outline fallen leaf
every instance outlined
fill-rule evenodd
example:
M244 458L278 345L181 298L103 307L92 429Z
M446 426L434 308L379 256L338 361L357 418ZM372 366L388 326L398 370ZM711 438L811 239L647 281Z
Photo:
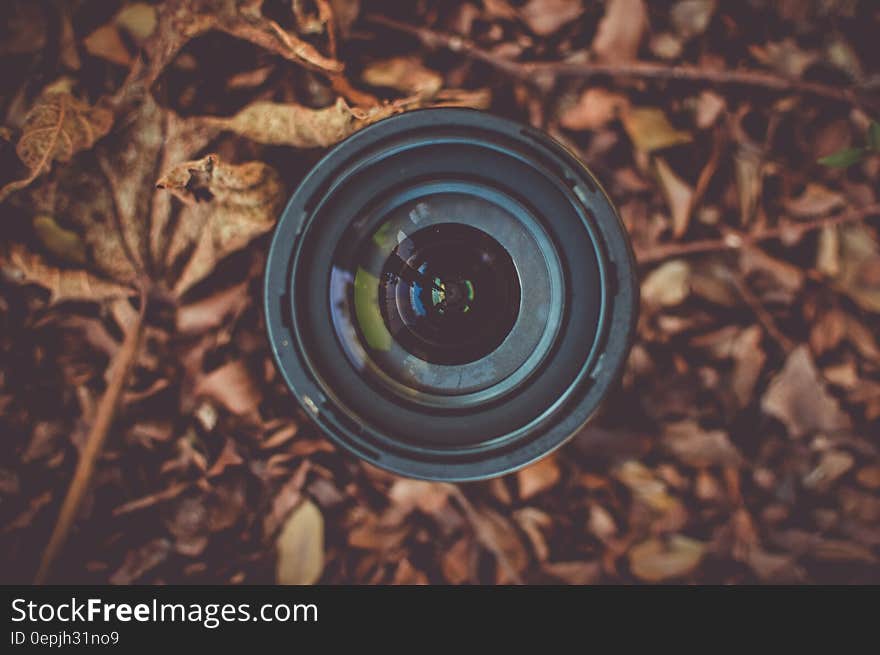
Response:
M186 206L169 246L168 257L172 262L181 255L186 256L186 263L174 286L175 293L181 294L209 274L220 259L245 246L254 238L270 230L274 225L284 199L284 188L279 176L272 168L261 162L251 162L239 165L226 164L215 155L208 155L202 159L181 164L168 171L156 184L157 188L167 190L184 202Z
M715 0L680 0L675 3L670 11L670 19L677 33L684 38L688 39L703 33L708 26L715 9Z
M106 60L112 63L127 67L132 63L132 56L128 49L123 42L118 29L114 24L110 23L99 27L84 39L84 47L89 54Z
M69 162L76 153L89 148L109 131L113 118L110 111L101 107L93 107L64 92L44 94L35 104L26 117L16 151L20 159L29 170L27 178L10 182L0 189L0 202L13 191L23 188L48 169L52 161Z
M676 129L671 124L662 109L649 107L633 107L623 112L622 117L623 125L633 144L638 151L651 152L691 141L691 135L687 132Z
M642 36L648 25L648 17L645 5L642 0L607 0L604 17L600 20L591 48L599 58L606 61L627 61L636 59Z
M654 161L660 185L669 206L672 218L673 228L673 235L679 239L687 230L690 220L693 192L693 188L678 176L669 166L663 158L657 157Z
M176 326L178 331L183 334L198 334L220 326L231 316L239 314L251 301L248 291L248 285L246 281L215 293L201 300L177 307Z
M851 427L851 420L841 409L837 400L827 392L820 378L812 358L806 346L800 346L790 353L782 370L772 380L761 401L761 407L764 412L780 420L786 427L790 436L795 438L817 432L837 432Z
M419 95L432 96L438 92L443 84L443 77L438 73L424 66L416 57L395 57L390 59L382 60L371 63L363 71L362 78L365 83L374 86L391 88L408 95Z
M37 254L29 252L20 244L11 244L8 258L0 260L3 270L11 278L23 283L36 283L50 291L50 302L54 303L67 300L83 300L100 301L134 295L134 288L107 280L81 269L60 268L47 263L44 258Z
M818 54L801 50L793 39L788 38L778 42L770 42L763 46L752 45L748 48L750 52L758 61L789 78L799 78L807 68L819 58Z
M690 291L689 281L691 273L690 265L683 260L671 260L662 264L645 276L641 286L641 296L644 304L659 307L669 307L678 305L686 299Z
M680 535L673 535L666 540L653 537L632 547L629 552L630 569L635 576L648 582L659 582L685 576L695 570L702 560L705 554L705 543Z
M116 585L129 585L166 560L171 551L171 544L169 540L162 538L157 538L148 542L139 548L128 551L122 565L109 578L110 583Z
M86 264L87 259L86 248L83 241L75 231L67 229L58 224L53 217L45 214L38 214L31 220L35 235L45 249L51 254L68 263L82 265Z
M241 360L234 360L208 373L198 381L195 392L197 396L209 397L215 400L234 414L243 415L248 415L256 411L257 406L261 399L261 395L249 371Z
M794 199L785 202L785 208L796 217L807 218L821 216L828 214L835 210L842 208L847 203L840 193L835 192L820 184L809 183L801 195Z
M333 106L321 109L313 109L293 104L285 104L262 101L252 103L230 118L205 118L205 122L219 128L229 130L260 143L275 145L284 145L304 148L325 147L337 143L357 130L361 125L356 113L340 97Z
M866 311L880 313L880 247L869 229L862 226L847 226L838 229L839 245L838 269L833 276L834 285L841 290Z
M828 488L839 478L850 470L853 466L855 461L852 455L845 451L829 450L823 454L817 466L803 478L803 485L809 489L824 490Z
M726 432L719 430L704 430L695 421L688 420L666 425L662 441L663 447L685 464L696 467L716 466L725 467L738 467L742 465L743 459L736 447L731 443Z
M276 542L277 551L276 582L283 585L311 585L317 582L321 576L324 564L324 522L322 514L316 505L308 500L304 500L287 519L280 532Z
M520 498L526 500L554 486L559 480L561 476L561 471L554 455L550 455L518 471L517 476Z
M595 561L545 562L541 568L549 575L562 581L567 584L580 586L596 584L600 581L602 574L602 569L601 562Z
M524 6L519 9L519 14L530 30L539 36L548 36L554 34L565 25L579 17L583 12L583 7L580 0L529 0Z
M140 43L147 39L155 32L157 25L157 8L144 2L134 2L121 8L114 18L114 22L134 39L136 43Z
M620 111L628 105L628 100L625 96L605 90L599 87L592 87L583 92L576 103L561 114L560 123L564 128L572 130L595 130L603 127L617 117Z

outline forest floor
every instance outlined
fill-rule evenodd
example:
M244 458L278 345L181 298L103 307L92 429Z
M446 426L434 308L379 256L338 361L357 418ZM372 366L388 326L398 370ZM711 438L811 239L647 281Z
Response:
M175 0L161 2L13 1L2 3L0 126L0 436L0 578L4 582L187 583L338 582L361 583L880 583L880 86L880 4L850 0L646 3L641 0L493 0L393 2L346 0ZM271 362L261 310L261 279L271 228L297 182L331 145L365 125L397 112L437 105L476 106L541 128L574 150L602 181L632 237L641 275L642 313L626 372L598 418L555 454L515 474L487 482L453 485L403 479L361 463L323 438L297 406Z

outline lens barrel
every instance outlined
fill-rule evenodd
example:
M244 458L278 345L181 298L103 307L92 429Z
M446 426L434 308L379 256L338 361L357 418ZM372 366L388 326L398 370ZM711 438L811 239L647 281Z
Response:
M554 450L587 422L618 377L631 343L638 306L636 275L627 235L610 201L588 170L567 150L542 132L475 110L444 108L420 110L395 116L361 130L331 150L300 184L279 220L269 254L265 276L265 314L271 348L281 374L305 410L332 440L369 462L399 474L426 479L460 481L492 477L515 470Z

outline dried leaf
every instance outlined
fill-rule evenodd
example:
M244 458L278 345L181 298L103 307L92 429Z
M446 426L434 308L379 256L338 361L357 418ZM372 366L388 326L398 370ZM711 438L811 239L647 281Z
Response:
M620 111L628 106L628 100L625 96L607 91L599 87L594 87L586 90L579 98L576 104L561 114L560 119L560 124L567 129L576 130L595 130L603 127L617 117Z
M842 290L860 306L867 311L880 313L880 247L870 231L863 226L849 226L838 229L839 249L838 269L833 278L835 286Z
M133 288L107 280L81 269L58 268L46 262L40 255L28 252L21 245L15 244L10 247L9 259L3 263L3 268L7 275L22 282L39 284L50 291L50 302L58 302L66 300L81 300L100 301L134 295Z
M684 38L688 39L703 33L707 28L715 9L715 0L680 0L675 3L670 12L670 19L677 33Z
M278 556L276 567L276 583L286 585L313 585L320 579L324 564L324 522L322 514L316 505L305 499L287 519L276 541Z
M168 257L171 263L181 256L186 256L186 263L174 286L175 293L181 294L209 274L220 259L245 246L254 238L272 229L284 198L284 189L278 174L269 166L261 162L251 162L239 165L226 164L215 155L209 155L202 159L181 164L168 171L157 183L157 187L169 191L186 204L177 230L171 240Z
M657 307L670 307L680 304L689 295L691 270L687 262L683 260L670 260L650 272L644 279L641 286L641 296L646 305L651 305Z
M850 419L841 409L837 400L828 393L819 377L811 356L806 346L800 346L791 352L782 370L772 380L761 401L762 411L777 418L785 424L791 437L798 437L817 432L834 432L847 429L851 426Z
M235 414L244 415L250 414L255 411L261 399L261 395L249 371L241 360L234 360L212 371L199 380L196 389L196 395L212 398Z
M677 239L683 236L689 226L693 194L693 189L672 170L663 158L657 157L655 161L655 165L660 184L666 198L672 216L673 234Z
M633 547L629 552L630 569L634 575L643 580L650 582L657 582L685 576L694 570L700 563L705 554L705 546L702 542L680 535L673 535L667 540L663 540L653 537Z
M540 36L548 36L555 33L565 25L579 17L583 12L583 7L580 0L529 0L519 11L520 16L532 32Z
M112 115L109 110L99 107L93 107L75 98L68 93L44 93L27 115L16 150L19 157L29 170L29 177L8 183L0 190L0 202L10 193L26 186L42 173L48 169L52 161L68 162L76 153L92 147L94 143L108 132L112 123Z
M676 423L668 424L665 428L662 442L664 447L685 464L697 467L715 466L728 467L738 467L742 465L743 459L736 447L731 443L726 432L719 430L704 430L694 421L689 420Z
M76 232L67 229L59 225L54 218L48 215L41 214L33 217L32 224L36 236L46 250L53 255L69 263L84 265L87 259L85 244Z
M825 215L844 206L846 202L841 194L833 191L822 185L810 183L799 197L785 203L786 209L797 217L807 218Z
M362 126L357 113L348 106L340 97L333 106L321 109L313 109L293 104L283 104L264 101L259 101L247 106L231 118L205 118L206 123L235 132L240 135L258 142L273 145L285 145L304 148L325 147L335 144L350 135Z
M662 109L649 107L633 107L623 113L622 118L623 124L633 144L638 151L651 152L691 141L691 135L672 126Z
M135 2L122 7L114 18L114 22L131 36L138 44L149 38L155 32L157 25L157 11L155 7L144 2Z
M111 23L99 27L85 38L84 45L87 52L92 55L106 60L112 63L127 67L132 63L132 56L123 42L117 27Z
M605 13L598 26L597 32L592 43L592 49L600 59L607 61L627 61L636 59L642 36L648 25L648 17L646 8L643 0L608 0Z
M518 471L517 476L520 498L526 500L554 486L560 480L561 472L555 456L551 455L540 460Z
M443 84L443 77L438 73L424 66L417 58L409 57L394 57L394 58L373 62L364 69L362 77L365 83L374 86L391 88L408 95L417 95L432 96L438 92Z

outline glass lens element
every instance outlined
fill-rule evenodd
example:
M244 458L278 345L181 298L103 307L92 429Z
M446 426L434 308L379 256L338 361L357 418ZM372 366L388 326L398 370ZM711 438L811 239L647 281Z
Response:
M516 268L510 256L497 241L481 230L461 223L443 223L424 228L401 240L386 261L379 286L379 306L386 326L393 337L409 352L425 361L442 364L462 364L478 360L495 350L509 333L517 318L520 302L520 287Z

